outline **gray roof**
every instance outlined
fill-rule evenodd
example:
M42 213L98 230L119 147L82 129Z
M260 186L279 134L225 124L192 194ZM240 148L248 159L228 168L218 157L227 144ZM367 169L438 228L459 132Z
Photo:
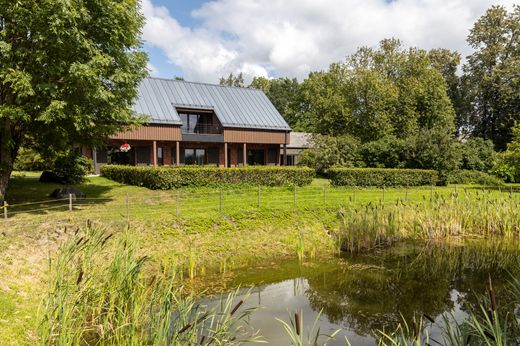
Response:
M231 87L218 85L157 78L146 78L141 83L138 91L139 95L134 105L134 109L137 113L151 117L148 123L159 124L183 124L175 108L209 109L213 110L223 127L264 129L269 130L290 130L289 126L264 93L258 89Z

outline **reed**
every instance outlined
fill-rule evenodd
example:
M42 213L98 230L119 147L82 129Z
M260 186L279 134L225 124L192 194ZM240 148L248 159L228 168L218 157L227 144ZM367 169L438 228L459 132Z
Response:
M291 346L311 346L326 345L330 341L334 340L335 336L341 331L337 330L330 334L326 334L322 333L318 325L322 314L322 311L317 315L310 329L304 330L303 314L301 310L294 312L294 317L289 316L289 322L276 318L277 321L281 323L286 332ZM347 344L348 340L346 340Z
M407 238L436 239L465 236L478 237L502 237L511 238L520 236L520 210L508 195L497 195L485 190L472 193L465 192L462 196L457 192L453 192L449 197L435 193L431 197L431 202L425 203L407 203L398 199L393 205L368 203L360 207L352 205L340 208L338 214L340 225L337 236L343 250L352 251L362 251L388 245L397 240Z
M108 345L175 345L198 344L203 338L205 343L230 344L259 341L259 336L242 322L255 310L251 309L240 309L242 304L234 304L236 292L222 299L221 304L214 308L195 303L195 298L185 293L177 278L175 269L150 276L145 275L147 263L151 260L146 256L138 254L134 243L128 240L111 243L111 236L104 230L87 225L84 230L77 231L77 235L62 246L55 258L49 260L50 279L47 294L40 307L38 336L41 344L52 345L74 345L85 344Z

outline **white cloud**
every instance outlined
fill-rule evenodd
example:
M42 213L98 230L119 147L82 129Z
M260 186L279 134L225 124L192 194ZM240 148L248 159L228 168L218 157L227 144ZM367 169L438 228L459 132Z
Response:
M159 75L159 71L157 67L152 64L153 63L148 62L147 65L147 69L149 72L151 76L155 76Z
M216 82L219 77L231 73L243 72L248 79L255 75L284 76L305 78L310 71L327 68L330 63L341 60L360 46L375 46L382 38L397 37L407 45L428 49L440 47L456 50L467 56L470 52L466 38L473 23L496 1L486 0L397 0L391 1L375 0L215 0L204 4L191 14L200 23L196 28L183 27L165 7L154 6L151 0L143 0L143 12L147 20L143 33L144 41L163 50L169 61L179 66L184 71L186 79L211 82ZM498 3L511 7L514 0L504 0Z

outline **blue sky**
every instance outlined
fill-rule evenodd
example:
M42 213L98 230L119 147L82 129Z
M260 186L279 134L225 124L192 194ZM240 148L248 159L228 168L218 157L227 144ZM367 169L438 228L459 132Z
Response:
M474 22L493 4L502 4L510 9L516 0L294 0L141 0L146 22L143 32L144 48L149 54L151 75L167 78L181 76L189 80L208 82L218 82L219 77L233 73L243 72L247 81L255 76L278 77L295 77L302 80L312 71L325 69L332 63L342 60L361 46L376 46L381 39L392 37L400 38L405 45L429 49L442 47L460 52L463 57L472 52L465 40Z

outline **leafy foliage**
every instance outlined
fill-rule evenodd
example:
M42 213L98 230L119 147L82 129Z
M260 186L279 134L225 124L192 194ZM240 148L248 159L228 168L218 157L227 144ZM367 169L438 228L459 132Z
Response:
M496 159L496 153L494 149L493 142L490 140L486 140L476 137L468 140L462 143L462 157L461 168L467 170L473 170L485 172L489 172L494 167Z
M448 177L448 183L453 184L475 184L493 186L498 186L504 184L503 180L495 176L481 171L471 170L456 170L458 171L451 172Z
M520 67L519 63L520 49L520 5L516 5L510 13L504 6L492 6L474 25L468 37L468 42L476 51L468 57L468 61L464 68L469 88L468 93L469 101L473 104L472 115L473 134L493 141L497 150L504 150L512 135L512 128L515 122L520 120Z
M300 164L314 168L318 173L322 174L326 173L328 169L335 166L344 167L354 167L359 165L359 159L357 154L359 143L355 138L348 136L343 136L337 137L322 135L314 135L312 139L311 147L303 151Z
M401 169L366 168L333 168L328 171L332 186L375 186L379 187L386 186L410 186L435 185L438 181L438 173L433 170Z
M141 186L153 189L160 189L164 190L177 188L185 186L214 186L247 184L251 185L274 186L294 185L301 186L310 184L314 178L315 172L313 169L296 167L277 167L261 166L223 169L211 167L141 167L108 165L104 165L101 170L102 175L112 180L131 185Z
M498 156L498 161L497 165L493 169L493 173L501 177L507 181L512 182L520 182L520 124L515 126L512 130L513 134L513 138L511 142L507 145L507 150Z
M245 87L243 75L243 73L241 72L236 76L232 73L231 72L227 78L223 77L220 78L219 83L221 85L239 87Z
M23 171L39 171L51 169L51 165L49 161L42 157L43 156L34 150L25 148L20 148L19 152L13 167L14 170Z
M144 19L139 10L139 2L135 0L122 1L104 0L86 2L77 0L67 1L44 0L14 1L0 0L0 194L4 193L19 148L23 146L56 151L66 150L74 144L89 145L99 142L127 125L137 122L130 107L137 94L137 86L146 73L146 55L140 51L140 31Z
M93 163L89 159L82 155L74 151L71 151L64 154L59 154L54 162L52 170L58 177L63 184L78 184L82 182L86 174L92 171Z

